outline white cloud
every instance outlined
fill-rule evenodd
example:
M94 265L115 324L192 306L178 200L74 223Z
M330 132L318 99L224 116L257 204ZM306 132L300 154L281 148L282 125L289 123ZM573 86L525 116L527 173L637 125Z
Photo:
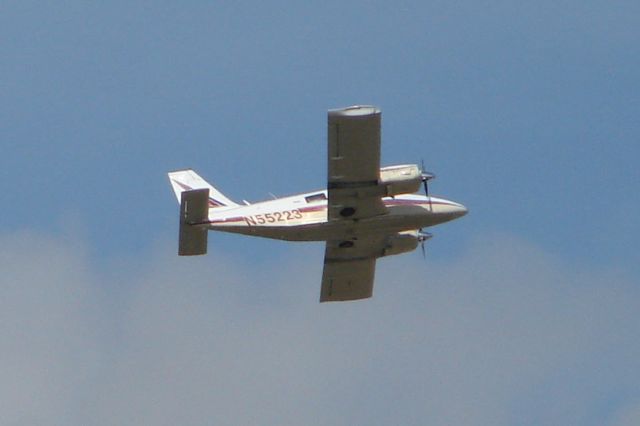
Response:
M142 266L101 273L84 258L82 247L33 235L21 234L0 239L0 267L2 271L2 354L0 392L4 424L183 424L427 424L439 425L602 424L625 425L635 414L632 403L638 398L640 335L636 316L640 303L639 289L623 272L572 266L518 239L491 235L471 245L458 259L438 263L409 255L380 261L374 299L360 303L317 304L322 253L318 245L302 245L276 265L252 265L250 259L231 259L216 250L202 258L184 259L162 249L144 259L133 259Z
M91 294L94 283L87 268L87 262L80 253L54 240L24 233L0 239L0 334L1 338L0 389L0 423L13 425L42 424L63 424L71 419L80 390L99 365L100 353L95 324L96 301Z
M637 400L623 407L617 412L615 414L609 426L637 426L640 422L640 401Z

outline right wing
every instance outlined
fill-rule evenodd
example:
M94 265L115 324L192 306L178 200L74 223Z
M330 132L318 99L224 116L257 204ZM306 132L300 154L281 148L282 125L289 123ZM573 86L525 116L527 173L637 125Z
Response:
M369 106L355 106L342 109L330 110L328 116L328 220L360 219L385 214L387 210L382 201L380 195L374 195L380 176L380 141L381 113L379 109Z
M362 239L342 241L333 240L326 243L320 302L357 300L372 297L376 260L384 251L386 238L381 236Z
M376 259L350 260L345 261L333 260L325 260L322 282L320 302L337 301L347 301L368 298L372 296Z

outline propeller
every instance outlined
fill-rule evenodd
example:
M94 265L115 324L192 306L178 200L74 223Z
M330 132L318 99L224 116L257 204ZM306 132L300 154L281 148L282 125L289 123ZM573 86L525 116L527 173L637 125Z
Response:
M421 249L423 257L423 259L426 259L425 242L427 240L433 237L433 235L429 233L425 232L423 232L421 228L418 232L417 237L418 241L421 245Z
M431 198L429 197L428 182L428 181L435 178L436 176L432 173L425 170L424 161L425 160L421 159L421 180L423 183L425 192L425 196L428 198L429 202L429 206L432 211L432 207Z

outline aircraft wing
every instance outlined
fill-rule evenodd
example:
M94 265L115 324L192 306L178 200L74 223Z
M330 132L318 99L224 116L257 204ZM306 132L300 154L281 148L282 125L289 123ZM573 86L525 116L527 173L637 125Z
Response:
M373 189L377 186L380 175L380 141L381 113L379 109L369 106L355 106L342 109L330 110L328 116L328 220L359 219L385 214L387 210L379 195L375 195Z
M333 240L326 243L320 302L357 300L372 297L372 292L375 272L376 258L380 256L384 250L385 238L381 237L369 237L352 241L343 241Z

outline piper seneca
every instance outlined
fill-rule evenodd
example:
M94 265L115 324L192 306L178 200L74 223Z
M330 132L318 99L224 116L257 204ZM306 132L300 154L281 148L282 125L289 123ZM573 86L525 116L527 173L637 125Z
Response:
M435 176L416 165L399 165L380 168L380 147L381 111L374 106L354 106L328 111L328 176L327 189L250 204L246 201L241 205L228 198L191 169L169 172L169 179L180 205L179 234L179 256L202 255L206 253L208 231L212 230L291 241L326 241L320 297L321 302L364 299L372 296L376 260L381 257L413 251L420 244L424 254L424 241L432 237L422 229L464 216L468 210L461 204L428 194L428 182ZM414 194L424 185L425 195Z

